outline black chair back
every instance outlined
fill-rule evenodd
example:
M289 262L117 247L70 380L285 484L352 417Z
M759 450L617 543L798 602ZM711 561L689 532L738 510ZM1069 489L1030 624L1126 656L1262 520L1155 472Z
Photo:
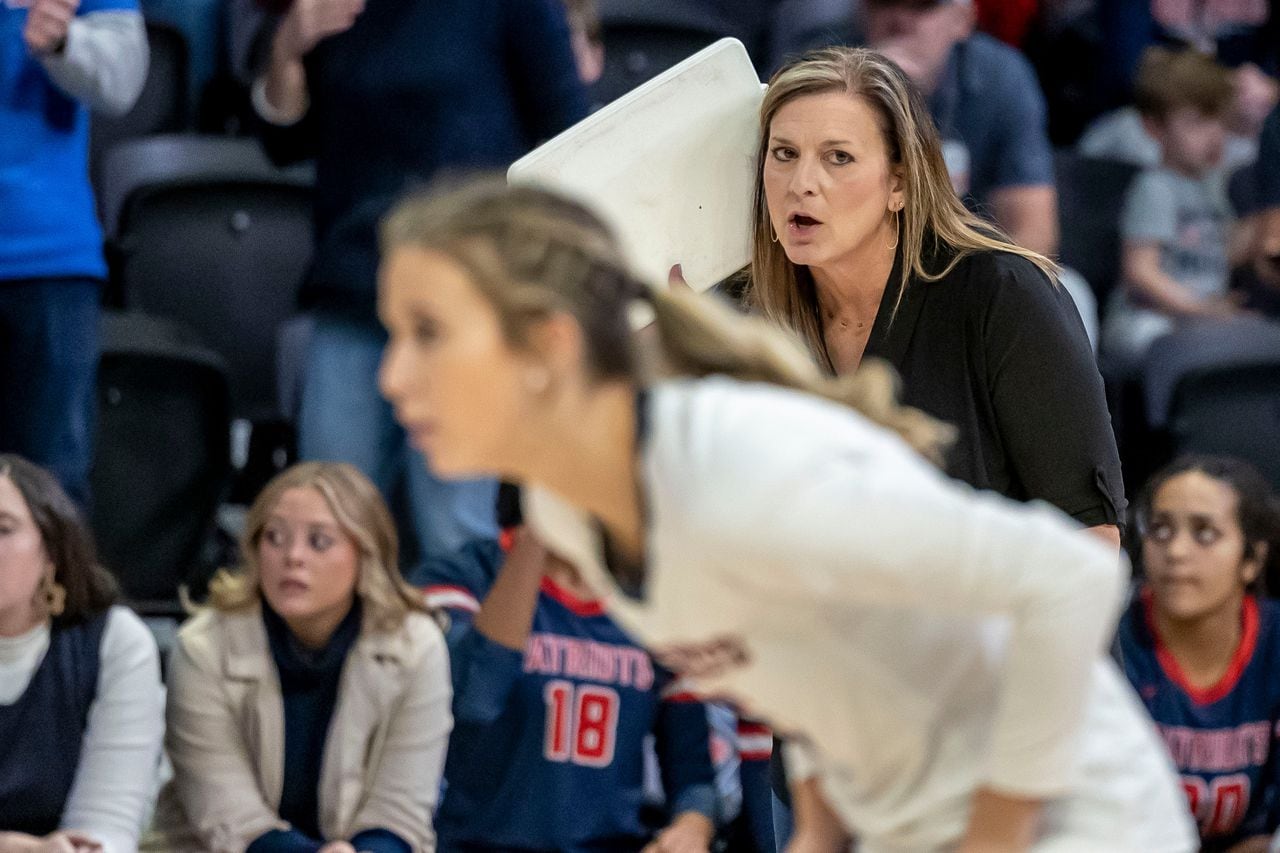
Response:
M193 333L172 322L135 313L107 313L101 322L101 354L97 379L98 407L96 459L91 478L94 498L90 518L104 564L118 577L125 595L144 612L164 614L177 611L179 586L208 575L203 554L214 528L216 512L229 484L230 396L225 365L218 355L201 345Z
M1076 270L1087 280L1098 299L1100 311L1105 311L1107 299L1120 279L1120 248L1119 225L1125 195L1131 182L1140 170L1136 165L1112 160L1084 157L1072 151L1061 151L1054 155L1060 227L1060 261Z
M1265 362L1208 369L1190 374L1179 383L1175 392L1169 428L1175 454L1192 452L1235 456L1251 463L1269 480L1274 488L1280 490L1280 359Z

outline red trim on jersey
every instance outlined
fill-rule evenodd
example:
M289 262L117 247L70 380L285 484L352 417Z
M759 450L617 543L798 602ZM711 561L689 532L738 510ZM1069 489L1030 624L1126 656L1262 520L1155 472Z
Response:
M1155 622L1151 590L1145 586L1140 594L1148 628L1154 640L1157 660L1164 673L1198 705L1214 704L1226 697L1234 690L1256 649L1259 630L1258 600L1252 595L1246 595L1242 604L1242 632L1240 642L1233 655L1226 671L1217 683L1205 688L1194 687L1173 654L1161 641Z
M472 591L462 586L454 585L431 585L421 589L425 601L429 606L447 609L460 609L472 612L478 612L481 604Z
M591 599L581 599L568 590L558 584L549 577L543 576L540 590L576 615L586 617L600 616L605 614L605 608L599 600Z
M765 761L769 761L772 756L772 743L770 739L769 745L756 749L739 749L738 757L740 761L754 762Z
M661 701L677 703L697 703L702 701L701 698L692 692L683 691L661 696Z
M755 721L739 719L737 723L737 736L740 761L768 761L772 754L773 737L771 729L766 725Z

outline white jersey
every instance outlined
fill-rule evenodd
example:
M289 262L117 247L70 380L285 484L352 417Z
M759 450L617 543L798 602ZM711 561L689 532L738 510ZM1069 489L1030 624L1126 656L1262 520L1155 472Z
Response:
M577 566L623 626L706 695L729 698L795 740L786 758L795 779L816 774L831 804L868 852L945 850L962 838L976 787L1047 800L1043 850L1191 851L1199 847L1175 773L1140 705L1103 652L1116 618L1126 573L1115 553L1048 506L1019 504L948 481L891 434L845 408L783 389L716 378L663 382L650 392L640 471L647 510L646 575L642 598L630 598L615 585L604 567L598 530L584 514L546 490L526 490L526 517L548 547Z

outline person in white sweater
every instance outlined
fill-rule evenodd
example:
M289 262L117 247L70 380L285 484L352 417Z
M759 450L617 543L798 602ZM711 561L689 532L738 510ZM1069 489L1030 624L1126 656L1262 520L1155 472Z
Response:
M1197 844L1172 767L1139 704L1104 654L1126 581L1119 558L1048 506L1023 506L949 482L916 452L939 456L948 431L928 417L899 406L883 369L826 380L794 341L693 293L651 291L634 280L607 229L586 208L544 190L479 185L408 199L384 222L379 312L391 334L379 381L402 423L444 476L497 475L526 485L526 519L548 548L579 568L621 624L706 695L726 697L773 726L795 744L787 759L798 806L792 851L841 850L855 833L863 851L1191 851ZM647 310L653 328L632 335L628 314Z
M0 455L0 745L0 853L134 853L140 832L154 804L163 729L164 698L156 646L150 632L136 615L118 604L116 583L96 561L91 538L71 500L48 471L14 455Z

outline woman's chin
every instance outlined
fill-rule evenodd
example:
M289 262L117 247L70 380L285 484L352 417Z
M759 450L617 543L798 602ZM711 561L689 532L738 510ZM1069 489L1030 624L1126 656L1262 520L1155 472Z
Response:
M788 243L784 248L785 254L791 263L798 266L811 266L818 265L820 258L816 249L811 243Z
M446 450L437 446L429 451L423 451L432 474L440 479L454 481L470 480L493 475L491 469L459 455L450 453Z

